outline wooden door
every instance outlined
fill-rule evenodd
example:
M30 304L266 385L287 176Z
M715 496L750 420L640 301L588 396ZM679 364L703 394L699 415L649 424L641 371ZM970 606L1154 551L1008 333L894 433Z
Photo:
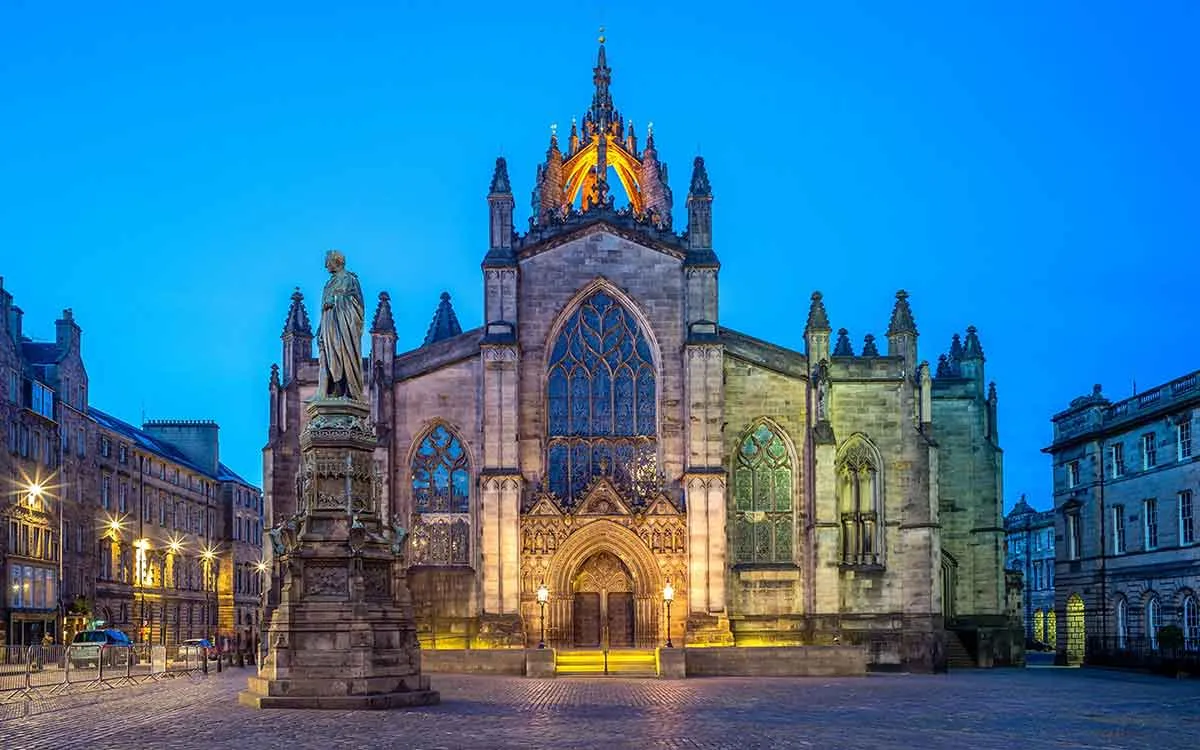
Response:
M575 646L583 647L599 647L601 642L601 594L593 592L579 592L574 595L573 617Z
M609 646L613 648L630 647L634 646L634 598L631 592L609 592L607 596L607 621L609 633Z

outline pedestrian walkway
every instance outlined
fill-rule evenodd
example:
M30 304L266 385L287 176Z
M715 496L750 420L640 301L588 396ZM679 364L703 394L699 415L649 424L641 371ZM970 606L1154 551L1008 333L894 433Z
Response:
M220 748L232 747L457 749L690 750L756 750L769 748L971 750L1058 748L1192 748L1200 730L1200 682L1085 669L977 670L940 675L875 675L859 678L717 678L684 680L559 678L543 680L503 677L432 675L443 704L418 710L385 712L257 711L239 706L235 698L250 670L235 669L194 682L178 681L77 698L72 707L0 723L5 750L75 747Z

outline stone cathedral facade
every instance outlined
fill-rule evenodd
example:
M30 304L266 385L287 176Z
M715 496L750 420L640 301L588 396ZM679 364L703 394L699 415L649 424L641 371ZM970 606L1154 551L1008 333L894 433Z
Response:
M514 232L514 197L505 160L497 160L488 195L490 242L483 259L484 325L463 331L445 293L421 346L400 353L388 296L381 293L371 328L367 371L386 509L411 525L409 583L426 648L524 647L539 642L538 586L550 590L544 625L548 643L561 648L654 646L667 639L663 590L672 584L672 640L688 647L861 643L875 663L925 670L943 665L949 637L979 654L998 650L1012 630L1006 618L1001 479L995 388L985 381L983 351L973 328L931 367L918 356L918 333L906 294L899 291L883 345L868 334L856 354L844 329L834 336L820 293L813 293L801 352L724 328L718 310L719 261L712 235L713 194L702 158L695 159L681 220L651 132L641 142L613 104L603 41L594 73L593 103L563 142L552 134L544 163L537 166L529 229ZM272 367L264 482L273 523L295 511L298 439L317 377L310 320L298 289L286 317L281 365Z

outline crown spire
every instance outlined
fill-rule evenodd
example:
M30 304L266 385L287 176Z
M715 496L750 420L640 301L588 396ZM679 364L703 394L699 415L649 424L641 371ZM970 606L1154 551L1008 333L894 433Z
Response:
M611 83L611 70L607 64L605 44L606 40L603 26L600 31L597 63L594 72L593 80L595 88L590 116L598 132L606 133L610 124L613 120L613 105L609 87Z
M453 337L463 332L450 302L451 298L448 292L441 292L440 301L423 343L424 346Z
M372 334L395 334L395 329L394 322L390 305L390 295L385 291L381 291L379 295L379 301L370 332Z
M306 309L303 303L303 295L297 286L291 296L291 302L285 324L284 335L291 334L312 337L312 330Z

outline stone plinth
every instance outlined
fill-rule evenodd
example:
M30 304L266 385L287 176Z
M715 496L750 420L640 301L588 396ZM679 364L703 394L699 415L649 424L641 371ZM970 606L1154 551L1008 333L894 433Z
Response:
M525 651L526 674L530 677L554 677L556 673L556 650L548 649L529 649Z
M686 677L686 653L684 648L669 648L661 647L657 650L658 674L661 679L682 679Z
M309 403L309 423L301 437L302 459L297 485L298 513L270 531L275 559L275 604L267 636L267 653L256 677L248 679L248 689L239 695L239 703L258 708L380 709L437 704L440 698L421 671L421 657L402 557L404 528L384 528L380 522L379 483L373 464L374 435L367 421L367 405L340 398Z

